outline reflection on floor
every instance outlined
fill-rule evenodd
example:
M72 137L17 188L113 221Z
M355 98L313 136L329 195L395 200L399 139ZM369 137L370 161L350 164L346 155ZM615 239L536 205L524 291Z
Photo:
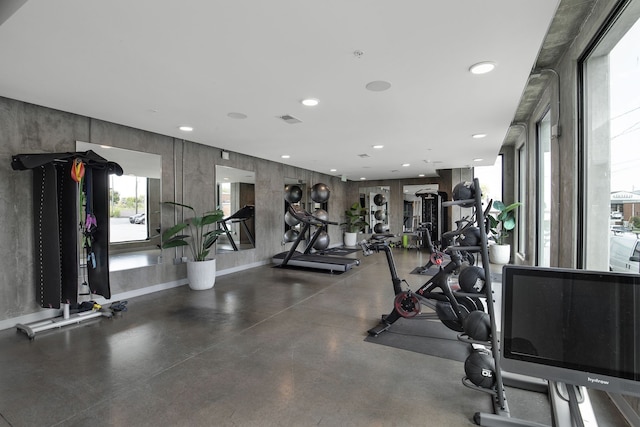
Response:
M361 258L361 265L341 275L320 274L309 271L273 268L269 265L219 277L211 291L191 291L186 285L128 300L128 309L115 317L41 334L32 341L12 329L0 332L0 426L436 426L469 426L476 411L491 412L490 396L462 386L463 362L365 341L366 331L377 323L380 315L391 311L393 295L384 254ZM549 405L544 394L511 389L507 393L512 416L549 424ZM408 273L416 266L427 262L419 251L398 249L395 254L399 272L415 287L424 279ZM601 426L623 426L606 399L595 397Z
M217 253L231 252L235 251L231 244L219 243L217 243L217 247L216 249ZM242 250L253 249L254 247L252 244L248 243L241 243L243 244L236 243L238 250Z
M161 251L159 250L153 250L139 251L116 254L110 254L109 259L109 271L117 271L143 267L158 264Z

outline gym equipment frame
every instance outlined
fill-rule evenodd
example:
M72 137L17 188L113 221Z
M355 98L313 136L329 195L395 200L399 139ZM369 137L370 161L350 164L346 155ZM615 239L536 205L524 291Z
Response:
M291 266L326 270L344 272L349 270L360 263L359 259L328 255L324 255L315 253L311 253L314 243L325 229L327 225L338 225L337 223L322 219L315 216L303 209L295 209L292 205L288 205L288 213L304 224L303 228L294 242L289 251L277 254L272 258L272 262L281 267ZM299 244L309 230L312 225L317 227L306 247L305 251L301 253L296 250Z

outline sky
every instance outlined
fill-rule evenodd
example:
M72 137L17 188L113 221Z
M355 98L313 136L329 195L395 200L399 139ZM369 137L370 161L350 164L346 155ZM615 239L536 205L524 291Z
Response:
M627 191L640 190L640 19L634 25L610 53L610 59L611 83L610 87L611 103L610 107L611 115L611 191Z
M135 197L136 193L136 177L131 175L123 175L119 177L112 175L111 178L112 186L115 191L119 193L121 198L131 197ZM138 177L138 191L139 195L146 195L146 178L142 177Z

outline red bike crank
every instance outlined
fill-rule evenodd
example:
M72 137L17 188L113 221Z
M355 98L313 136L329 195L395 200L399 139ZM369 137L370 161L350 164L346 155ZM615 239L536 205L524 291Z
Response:
M403 291L396 295L394 301L394 305L395 309L401 317L408 318L416 317L415 316L420 313L421 309L420 303L418 298L412 293L407 291Z
M443 263L444 257L441 252L435 252L430 255L430 260L432 264L440 266L438 265L441 265Z

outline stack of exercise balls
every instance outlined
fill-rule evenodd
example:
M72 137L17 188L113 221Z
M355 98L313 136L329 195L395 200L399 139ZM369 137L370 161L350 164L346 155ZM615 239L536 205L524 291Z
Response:
M374 233L382 233L386 232L386 225L384 221L386 216L386 212L384 208L387 202L386 197L382 194L378 193L373 197L373 201L376 207L381 207L374 212L374 217L377 222L374 224L373 229Z
M285 223L288 227L284 235L284 242L286 243L295 241L298 237L300 232L298 228L300 221L287 211L285 214ZM300 186L294 184L285 186L285 201L294 209L301 209L299 204L303 196L303 191ZM325 184L319 183L312 186L310 195L312 200L317 203L322 204L327 203L330 196L330 188ZM317 250L323 250L327 248L330 242L328 233L324 229L318 233L318 235L312 247ZM328 221L328 214L326 210L322 209L316 209L312 214L317 218Z
M315 203L324 204L328 202L330 195L330 188L325 184L319 183L312 186L311 191L311 198ZM328 248L330 243L330 238L325 228L319 232L318 236L313 245L313 248L317 250L323 250ZM313 214L314 216L323 220L328 221L328 213L322 209L316 209Z
M287 211L285 214L285 224L290 227L285 231L283 239L285 243L292 242L298 238L299 234L298 225L301 222ZM297 185L285 185L285 201L294 209L298 209L300 208L298 204L301 201L303 194L302 188Z

